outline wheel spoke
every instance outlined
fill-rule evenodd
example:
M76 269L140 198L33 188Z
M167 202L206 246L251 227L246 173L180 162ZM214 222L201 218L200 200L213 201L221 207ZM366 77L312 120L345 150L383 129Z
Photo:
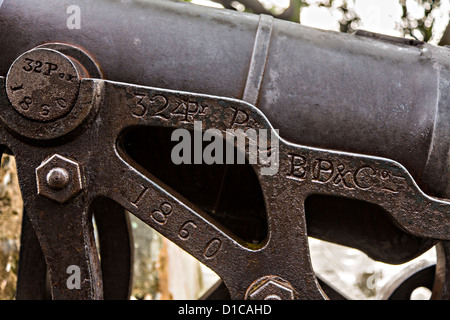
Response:
M49 271L52 299L101 299L103 295L103 289L99 259L96 248L91 217L88 211L87 198L83 192L64 204L37 193L34 167L16 155L18 176L24 203L24 208L36 233Z
M104 300L127 300L130 296L132 283L133 265L133 244L128 215L120 205L106 198L101 198L94 201L90 208L93 213L98 231L104 294Z
M18 266L16 298L18 300L41 300L49 298L49 294L46 289L47 285L47 267L43 253L38 239L31 223L25 210L23 212L21 237L20 244L20 252Z

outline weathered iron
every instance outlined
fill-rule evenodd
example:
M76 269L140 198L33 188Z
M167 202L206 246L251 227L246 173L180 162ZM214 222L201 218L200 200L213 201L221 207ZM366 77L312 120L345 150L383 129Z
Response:
M405 168L398 163L387 159L307 147L290 143L278 136L264 115L253 106L240 100L139 86L103 80L82 79L77 104L85 106L87 110L97 110L97 118L70 140L52 146L29 143L3 129L0 142L13 152L18 162L18 173L26 210L39 238L49 270L54 298L97 299L103 296L101 274L89 216L89 204L100 196L110 198L132 213L215 271L224 281L232 298L243 299L252 282L266 276L275 275L292 285L295 298L320 299L325 297L314 275L309 257L304 202L310 194L321 194L360 199L383 207L403 231L418 237L445 240L450 240L450 203L427 196L421 191ZM141 171L117 145L123 131L138 126L157 126L192 129L196 120L202 121L204 130L211 128L223 131L240 128L267 129L272 133L267 148L273 148L272 140L276 137L280 141L277 149L270 152L279 152L279 170L270 175L261 175L262 163L253 164L267 208L268 235L264 242L257 245L247 243L224 229L209 216L149 174ZM66 168L76 188L68 188L69 181L43 195L43 185L49 184L49 172L55 168ZM65 270L71 265L80 266L83 279L87 279L80 290L70 290L64 281L67 276ZM189 104L197 111L188 117L176 110ZM2 110L15 109L8 100L7 90L2 99ZM67 191L70 196L57 197L55 193ZM37 182L29 178L36 167ZM1 77L3 93L6 81ZM275 291L266 295L281 296ZM71 155L69 159L59 155ZM82 175L79 164L84 168Z
M64 116L71 111L76 100L78 93L81 75L77 69L75 63L70 60L70 58L50 49L37 49L26 53L18 58L8 71L10 83L6 83L6 88L8 96L15 110L28 119L39 121L51 121ZM23 65L23 61L26 61L26 66Z
M224 282L210 296L226 291L232 299L276 298L325 299L335 294L320 284L311 266L307 237L313 236L359 248L378 260L394 263L408 261L441 241L444 249L450 237L450 210L448 182L449 51L418 42L409 43L381 36L374 39L363 33L352 36L314 30L270 18L191 7L193 12L186 12L182 30L174 16L180 15L186 5L155 1L138 9L114 2L103 8L99 2L74 1L84 10L86 24L75 37L57 15L47 15L52 29L30 33L18 21L65 8L61 2L51 1L33 11L24 0L6 1L0 9L0 28L17 25L21 38L7 32L0 34L1 50L0 75L0 144L15 155L25 210L37 236L49 273L53 299L78 299L127 298L130 288L132 259L128 226L122 212L126 209L216 272ZM268 164L251 162L251 174L257 186L247 193L249 200L240 197L238 210L221 209L221 199L234 193L225 186L231 169L195 168L176 169L167 160L158 171L148 154L159 160L168 148L168 141L157 139L165 130L184 129L195 131L195 121L201 121L203 130L254 129L258 140L264 128L270 138L265 152L278 154L278 170L270 175L262 174ZM439 254L433 297L448 298L448 252ZM216 181L208 187L219 192L215 196L203 195L198 186L187 186L185 180L206 171L205 181ZM75 265L81 269L81 289L67 288L67 268ZM157 130L149 137L152 148L137 151L132 141L146 141L140 130ZM99 223L101 264L99 259L92 228L92 214ZM241 223L247 203L256 204L247 216L259 222L253 228ZM120 36L113 50L101 41L104 32ZM118 9L127 8L126 27L117 32ZM33 297L22 281L18 297ZM112 229L122 236L120 244L111 242ZM108 26L99 27L91 16L101 17ZM116 273L111 267L113 258L122 261ZM197 50L200 44L209 43L209 51ZM173 44L183 44L183 50L174 50ZM219 37L233 45L214 42ZM119 66L116 55L126 57ZM24 218L24 230L31 231ZM156 28L163 33L147 33Z
M285 280L275 276L267 276L256 280L248 289L245 296L245 299L252 300L294 300L294 290L290 284Z
M36 168L36 175L38 194L45 196L61 203L65 202L80 192L83 187L83 178L81 172L80 164L70 159L69 159L56 154L42 162L40 166Z

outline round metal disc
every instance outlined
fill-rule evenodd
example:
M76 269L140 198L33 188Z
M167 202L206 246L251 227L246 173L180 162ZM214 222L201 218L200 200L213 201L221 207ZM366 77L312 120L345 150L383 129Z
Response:
M7 96L15 110L28 119L43 122L51 121L67 115L74 106L78 94L80 83L80 75L75 65L70 58L54 50L48 49L35 49L26 52L17 58L11 66L7 74L6 85Z

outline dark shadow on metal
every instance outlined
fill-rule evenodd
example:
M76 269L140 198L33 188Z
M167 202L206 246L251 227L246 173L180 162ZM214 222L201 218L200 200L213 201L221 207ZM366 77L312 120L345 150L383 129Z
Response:
M132 236L128 215L122 207L112 200L105 198L99 198L92 203L90 209L93 213L98 231L99 252L101 261L101 267L103 279L104 300L125 300L129 299L131 293L133 269L133 251L134 246Z
M261 188L254 171L249 164L235 164L231 165L221 164L185 164L175 165L171 158L171 151L178 142L171 141L172 128L151 127L149 128L136 128L126 133L120 145L129 156L146 170L189 200L194 203L237 236L250 243L261 243L267 236L267 218Z
M47 266L37 237L27 215L25 209L23 212L20 249L17 279L16 300L48 300L52 298L47 283Z
M401 264L413 259L430 249L437 241L430 239L416 237L408 234L400 229L389 217L388 213L379 206L365 201L332 196L318 195L312 195L307 198L305 202L306 217L309 236L361 250L374 260L392 264Z

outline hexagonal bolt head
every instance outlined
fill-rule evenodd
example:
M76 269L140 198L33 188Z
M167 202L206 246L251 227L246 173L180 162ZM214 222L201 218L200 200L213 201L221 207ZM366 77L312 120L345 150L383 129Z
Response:
M64 203L72 198L82 190L83 186L80 164L75 161L57 154L55 154L42 162L40 166L36 168L37 190L40 195L47 197L60 203Z
M256 280L249 288L246 293L245 299L250 300L293 300L295 295L295 291L288 281L276 276L266 276Z

